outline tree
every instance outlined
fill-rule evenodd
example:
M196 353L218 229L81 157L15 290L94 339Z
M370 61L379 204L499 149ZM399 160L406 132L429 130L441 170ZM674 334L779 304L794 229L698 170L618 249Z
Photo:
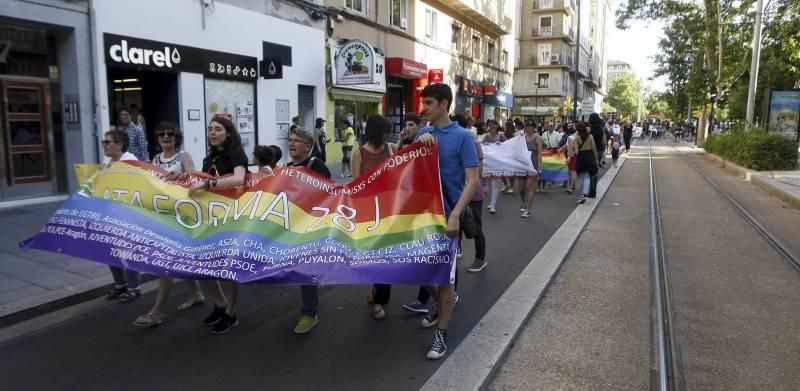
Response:
M640 83L635 77L633 73L627 72L613 79L605 101L617 110L617 118L634 118L639 108L639 99L642 89Z

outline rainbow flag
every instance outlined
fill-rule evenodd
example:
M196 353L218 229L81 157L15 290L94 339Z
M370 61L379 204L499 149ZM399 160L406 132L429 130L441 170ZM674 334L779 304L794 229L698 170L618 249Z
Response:
M19 244L23 248L50 251L152 274L190 279L222 279L243 283L257 281L280 284L445 284L453 281L456 242L445 235L446 228L436 148L413 144L347 185L338 184L301 167L279 167L272 175L248 174L243 188L203 190L190 197L188 190L190 183L208 178L204 173L194 173L179 182L165 181L165 171L148 163L124 161L92 174L77 193L64 202L38 234Z
M542 160L542 167L540 175L540 179L552 181L561 182L569 180L569 172L565 155L557 152L545 151L544 150Z

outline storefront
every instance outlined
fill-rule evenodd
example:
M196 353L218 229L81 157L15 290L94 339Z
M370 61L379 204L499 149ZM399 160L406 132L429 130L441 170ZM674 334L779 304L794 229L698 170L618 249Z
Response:
M92 128L91 93L92 79L91 65L82 60L90 56L89 25L88 10L85 6L68 4L57 7L35 2L11 1L9 6L3 6L3 17L0 21L0 208L42 201L55 200L52 196L68 194L76 189L77 185L72 174L72 164L96 160Z
M341 119L346 118L358 135L359 130L363 127L364 118L373 114L381 114L386 92L386 59L383 54L364 41L356 40L348 41L340 45L336 41L331 39L328 47L330 62L332 64L328 108L329 115L326 130L328 137L338 141ZM334 162L342 159L341 144L330 143L327 148L327 161Z
M479 121L482 113L482 108L484 103L483 98L483 86L481 82L468 79L458 75L454 78L458 87L455 99L455 114L463 114L474 119L475 121Z
M390 138L392 142L396 141L399 137L400 132L403 128L403 118L406 112L418 111L421 104L421 91L427 82L428 70L425 64L404 58L396 57L386 58L387 91L384 103L385 114L393 125L393 132Z
M512 110L511 111L514 118L518 117L524 119L532 119L541 124L545 124L549 122L556 123L560 121L561 117L561 106L563 102L561 97L513 97L514 101Z
M502 124L507 120L511 119L511 111L514 105L514 98L513 94L507 92L497 91L493 85L488 85L484 87L484 103L482 119L484 121L491 119L497 120L498 122Z
M192 154L198 167L207 152L207 124L214 117L225 117L233 121L241 135L243 145L249 157L256 144L277 145L286 151L290 118L300 116L304 126L313 126L313 118L324 115L324 62L323 52L324 31L218 2L212 11L206 10L201 21L201 4L192 2L161 2L154 0L142 0L134 4L127 2L117 3L95 2L97 51L97 98L99 102L98 127L106 130L116 125L118 108L135 105L143 117L151 154L156 153L157 141L153 136L154 127L163 120L178 123L184 134L184 149ZM293 62L293 48L303 47L302 60ZM170 29L152 29L142 25L141 20L147 20L147 26L170 26ZM264 59L269 59L272 71L261 71ZM278 35L282 37L281 45L268 41ZM161 11L156 13L148 11L157 7Z

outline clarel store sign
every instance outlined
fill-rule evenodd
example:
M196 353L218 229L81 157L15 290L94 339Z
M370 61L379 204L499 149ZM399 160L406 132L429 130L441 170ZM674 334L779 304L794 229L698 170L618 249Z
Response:
M258 69L257 58L167 43L105 33L104 37L105 59L107 65L131 68L142 68L148 70L170 72L184 72L199 73L216 78L244 81L256 81L258 76Z

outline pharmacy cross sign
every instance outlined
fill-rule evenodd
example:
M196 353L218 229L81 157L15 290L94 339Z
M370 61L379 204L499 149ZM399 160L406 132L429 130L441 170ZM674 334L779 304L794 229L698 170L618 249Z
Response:
M147 70L169 72L184 72L201 73L207 76L217 78L244 81L257 81L258 73L258 58L167 43L105 33L104 38L105 59L108 66L142 69Z

